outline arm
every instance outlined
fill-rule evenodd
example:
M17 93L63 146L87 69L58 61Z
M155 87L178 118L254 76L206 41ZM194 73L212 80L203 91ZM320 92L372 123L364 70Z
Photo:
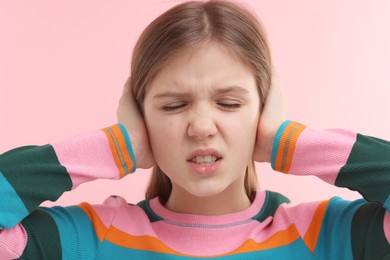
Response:
M285 121L283 95L278 74L274 71L270 90L259 122L257 140L254 152L254 160L261 162L270 162L274 169L287 174L302 175L314 175L333 185L359 191L365 199L350 202L335 198L328 201L301 204L295 207L287 207L286 213L294 224L309 250L315 255L322 257L326 256L330 259L348 258L367 259L382 259L390 254L390 142L340 129L318 131L304 126L295 122Z
M118 124L104 129L76 136L51 145L22 147L12 150L0 155L0 195L2 199L0 203L0 256L12 258L18 257L24 252L25 256L42 258L37 256L45 256L54 259L62 252L61 235L74 236L74 241L78 237L89 238L85 241L94 241L90 223L84 210L79 207L69 207L65 208L55 207L51 209L37 207L45 200L56 200L66 191L74 189L81 183L101 178L110 179L118 179L135 170L135 162L127 132L122 125ZM75 233L83 231L82 235ZM80 223L84 224L81 228Z
M320 204L312 210L311 214L307 209L305 214L290 214L290 218L295 222L306 215L312 214L311 218L307 221L313 229L299 230L305 242L313 254L320 256L328 256L333 259L339 257L362 259L381 259L390 256L390 156L390 143L380 139L338 129L320 131L308 128L296 122L285 121L276 133L271 160L272 167L276 170L287 174L302 175L314 175L333 185L344 187L360 192L365 199L350 202L335 198Z
M253 156L255 161L264 162L270 162L274 170L297 175L314 175L331 184L360 192L367 201L375 202L390 211L390 142L344 130L337 129L318 131L295 122L285 121L284 110L284 100L279 77L274 68L272 78L272 84L259 121L257 138Z
M308 128L296 122L287 121L282 124L276 136L271 161L273 168L278 171L290 174L299 175L314 175L331 184L341 187L345 187L359 192L367 201L375 202L384 207L390 212L390 143L384 140L359 134L344 130L337 129L320 131Z
M55 201L66 191L76 188L79 184L97 179L118 179L135 170L135 162L126 130L119 124L102 130L76 136L51 145L22 147L6 152L0 156L0 196L8 199L2 200L0 223L0 229L12 227L29 214L45 200Z
M0 155L0 222L0 259L8 259L21 257L25 259L91 259L104 237L104 231L110 224L118 206L114 202L107 204L93 207L87 204L70 207L37 208L45 200L56 200L66 191L72 190L82 183L102 178L109 179L118 179L123 177L139 168L149 168L155 163L149 148L147 132L134 100L127 80L118 108L118 118L119 124L104 129L76 136L50 145L40 146L28 146L15 149ZM137 167L135 163L135 158L134 153L137 157ZM131 144L128 133L131 133Z

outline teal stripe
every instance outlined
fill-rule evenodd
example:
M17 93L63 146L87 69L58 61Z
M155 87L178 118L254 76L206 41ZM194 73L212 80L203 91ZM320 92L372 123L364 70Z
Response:
M150 200L145 200L140 202L136 205L138 206L145 212L148 217L149 221L151 223L159 221L163 221L164 219L162 218L153 211L150 206L149 201Z
M296 259L302 260L315 259L302 240L299 239L291 244L285 246L267 250L251 252L218 257L206 257L206 259L240 260L248 260L271 259L275 260ZM104 241L99 251L99 255L95 259L142 259L148 260L152 259L187 260L205 259L205 257L182 256L167 254L153 252L142 250L138 250L121 247L107 241Z
M24 228L27 234L28 239L27 244L20 259L37 259L41 260L50 259L62 259L62 253L60 239L57 227L55 222L50 214L46 212L44 208L39 208L35 210L20 223Z
M362 199L352 202L344 200L338 197L334 197L330 202L326 210L320 233L314 253L314 255L322 259L325 255L327 259L353 259L351 241L351 225L353 217L356 211L365 201Z
M277 192L267 191L266 192L266 196L263 207L261 209L258 214L257 214L251 219L259 221L260 223L262 222L269 217L273 217L276 211L282 203L290 203L290 200L281 194Z
M390 189L390 176L389 172L390 166L390 142L373 137L357 134L355 143L352 148L346 163L340 170L335 182L336 186L348 188L352 190L357 190L368 201L373 202L377 202L383 205L388 198ZM387 208L389 210L388 205Z
M386 200L384 204L384 208L386 209L389 214L390 212L390 195L389 195Z
M278 130L275 136L272 150L271 161L271 165L274 170L275 168L275 162L278 151L279 143L285 129L292 121L291 120L287 120L285 121L284 121Z
M390 259L385 257L390 257L390 248L389 243L384 232L384 218L386 210L376 202L370 202L362 205L356 212L353 217L351 237L352 237L352 247L354 259Z
M0 156L0 170L4 176L16 192L18 196L23 202L28 211L31 212L37 208L42 202L48 200L55 201L66 191L72 189L72 181L65 167L61 165L53 148L51 145L45 145L43 146L27 146L14 149L5 153Z
M118 125L121 130L125 140L127 148L133 162L133 166L134 165L131 171L131 173L135 172L136 168L136 160L133 149L132 147L130 138L126 129L121 123L118 123Z
M46 211L50 213L57 225L59 231L61 242L63 259L93 259L95 256L100 242L94 230L92 223L84 211L80 208L76 206L72 206L70 207L59 207L45 208Z
M0 173L0 205L0 229L10 228L18 224L23 218L29 214L29 213L23 202L20 198L17 193L1 172Z

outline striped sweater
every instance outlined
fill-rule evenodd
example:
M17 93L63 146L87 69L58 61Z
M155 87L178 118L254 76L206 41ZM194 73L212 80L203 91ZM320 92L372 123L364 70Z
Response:
M81 183L101 178L118 179L136 170L136 166L129 137L124 127L120 124L97 131L76 136L50 145L21 147L0 155L0 259L174 259L178 260L208 258L219 259L390 259L390 142L342 130L313 130L293 121L285 121L275 137L271 162L273 169L284 173L298 175L314 175L331 184L359 191L365 199L349 202L336 197L330 200L292 205L287 198L276 192L259 190L250 207L241 212L217 216L206 216L174 213L165 208L157 198L143 201L135 205L128 204L122 197L110 197L102 205L92 205L85 203L76 206L47 208L38 206L45 200L55 200L65 192L76 188Z

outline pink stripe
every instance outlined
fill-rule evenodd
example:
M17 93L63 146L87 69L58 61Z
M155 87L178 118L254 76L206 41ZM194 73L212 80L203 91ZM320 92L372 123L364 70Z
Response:
M25 248L27 244L27 234L25 230L21 224L18 224L18 225L12 228L3 230L0 231L0 259L14 259L18 258L22 255Z
M105 227L109 228L112 223L113 220L117 211L116 209L111 207L112 206L98 205L90 205L103 223Z
M242 244L251 239L258 243L265 241L277 232L289 228L291 223L285 204L281 205L276 212L274 218L270 217L260 223L250 218L256 215L264 203L265 195L265 191L258 191L255 200L250 207L242 212L218 216L201 216L186 214L181 214L169 211L160 204L158 200L151 200L151 207L158 215L163 216L166 220L152 223L153 229L160 240L169 247L177 251L192 255L203 256L225 254L241 246ZM202 237L205 239L194 240L193 237ZM229 236L229 240L225 239Z
M163 222L156 222L152 224L153 228L161 241L167 246L175 250L186 254L200 256L206 256L224 254L232 251L240 247L244 243L252 237L256 237L256 240L263 240L267 237L259 237L257 236L263 233L258 231L263 230L266 225L253 220L248 223L231 227L217 228L183 227L176 226ZM198 237L203 239L193 239ZM265 223L269 223L268 219Z
M70 175L73 183L73 189L82 183L97 179L119 179L119 173L113 158L107 138L103 131L95 131L72 137L57 143L53 144L54 149L61 165L65 167Z
M300 208L295 207L291 208L286 204L282 204L275 213L274 218L270 217L260 223L254 219L250 221L236 225L228 225L221 228L206 226L202 227L196 225L184 228L180 226L176 226L163 221L153 223L153 228L161 241L164 241L164 244L173 249L187 254L201 256L206 256L224 254L228 253L238 248L248 240L252 240L257 243L264 242L276 233L280 231L288 229L292 223L290 216L298 213L303 216L306 209L309 216L305 216L305 221L302 220L297 224L302 233L306 232L308 226L311 222L311 218L315 209L318 204L312 203ZM194 237L203 237L204 239L195 240ZM294 219L300 217L294 215Z
M230 214L219 216L198 216L186 214L180 214L167 210L159 203L157 199L152 200L154 209L166 216L170 215L171 218L161 221L150 223L147 215L137 206L129 206L125 200L121 197L113 198L108 198L103 205L93 207L104 223L108 227L111 225L129 234L137 236L151 236L157 238L167 246L177 251L192 255L204 256L224 254L240 247L242 244L251 239L256 242L260 243L268 239L277 232L289 228L293 222L302 237L306 233L319 202L307 203L294 206L283 204L279 207L275 213L274 218L269 217L261 223L251 219L259 210L263 206L265 191L259 191L251 207L238 214ZM205 239L192 239L195 237L201 237ZM224 239L229 236L228 240Z
M390 213L388 212L385 213L384 222L384 232L388 242L390 245Z
M129 206L124 198L118 197L116 198L110 197L104 201L104 205L92 206L107 228L111 225L124 232L137 236L147 235L151 236L156 237L155 233L151 227L150 221L147 216L142 209L137 206Z
M312 219L317 208L321 202L319 201L317 202L301 203L295 206L289 206L289 208L286 207L286 212L292 223L294 223L301 237L304 237L312 221Z
M250 207L241 212L223 215L213 216L207 216L187 214L182 214L170 211L163 206L161 204L157 198L150 201L150 206L153 211L158 215L165 219L167 219L178 223L193 224L199 224L206 225L215 223L222 224L226 224L243 220L246 220L256 215L261 207L263 206L266 195L265 191L258 191L255 198Z
M346 164L352 148L356 140L356 133L344 130L338 129L319 131L307 128L303 131L299 138L296 146L292 163L290 170L290 174L303 175L314 175L331 184L334 184L340 169Z
M259 231L263 229L270 223L271 219L268 219L262 223L251 219L263 205L265 197L265 191L259 191L251 207L238 214L230 214L219 216L200 216L185 214L179 214L168 210L161 205L157 198L151 201L155 210L171 217L168 221L157 221L151 224L148 217L143 210L136 206L129 206L123 198L109 198L105 201L103 206L93 206L93 207L106 226L112 225L124 232L137 236L151 236L157 238L170 248L188 254L203 256L227 253L242 245L248 238L248 236L256 240L263 240L272 235L271 232L264 232L265 236L258 237ZM214 225L217 223L220 225L227 225L222 228L202 228L198 225ZM221 243L221 238L225 238L226 236L230 238L228 243ZM194 227L183 227L179 223L194 224ZM197 236L207 238L194 241L193 238ZM241 224L229 226L237 221ZM170 221L174 221L179 225L173 225Z

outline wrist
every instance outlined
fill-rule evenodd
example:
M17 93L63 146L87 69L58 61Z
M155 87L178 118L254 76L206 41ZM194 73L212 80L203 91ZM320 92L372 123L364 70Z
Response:
M136 168L136 163L132 145L130 138L126 129L124 125L120 123L103 129L101 130L106 134L112 154L116 165L117 165L119 172L121 178L130 173L134 172Z
M265 162L269 163L271 162L272 154L274 143L275 137L279 127L275 129L270 131L265 137L264 135L264 140L262 141L261 156L260 162Z
M274 142L275 136L279 128L279 124L275 129L270 129L268 126L267 131L268 132L263 131L259 132L258 135L254 151L254 154L253 159L258 162L264 162L269 163L271 162L273 146Z

